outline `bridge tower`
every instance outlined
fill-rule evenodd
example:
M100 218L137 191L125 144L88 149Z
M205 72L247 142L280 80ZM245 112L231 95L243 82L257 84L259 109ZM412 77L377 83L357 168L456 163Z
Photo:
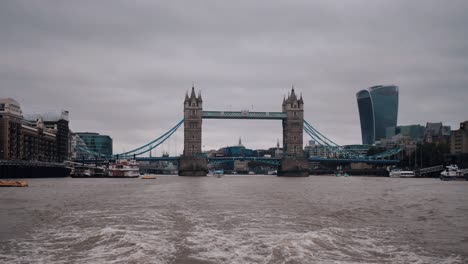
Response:
M195 94L195 90L193 86L191 92L190 98L186 92L184 104L184 149L183 156L195 156L201 153L202 129L202 119L203 103L200 91L198 97Z
M283 120L283 143L284 155L278 172L278 176L308 176L308 161L304 158L303 147L303 131L304 109L304 102L302 96L298 99L293 86L291 93L288 96L288 98L283 98L282 111L287 114L287 118Z
M293 87L291 93L287 99L283 99L282 111L287 114L287 118L283 120L283 142L284 152L286 156L291 156L295 157L299 156L303 156L303 133L304 103L301 95L298 100Z
M179 176L206 176L208 170L207 167L207 158L201 155L202 149L202 122L203 102L200 91L197 97L193 85L190 96L186 93L184 104L184 147L183 156L179 161Z

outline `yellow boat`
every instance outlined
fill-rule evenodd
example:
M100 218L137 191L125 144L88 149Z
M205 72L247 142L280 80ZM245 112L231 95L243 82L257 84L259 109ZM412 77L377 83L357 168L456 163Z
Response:
M156 179L156 177L155 176L151 176L147 175L140 178L143 179Z
M0 187L27 187L28 185L28 183L24 181L0 181Z

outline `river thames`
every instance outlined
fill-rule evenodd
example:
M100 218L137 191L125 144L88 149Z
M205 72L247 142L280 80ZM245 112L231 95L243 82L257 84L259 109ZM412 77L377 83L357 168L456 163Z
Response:
M29 179L30 188L0 188L0 263L289 263L468 263L468 182L444 182L437 179L409 179L391 178L312 176L305 178L285 178L273 176L233 176L196 178L171 176L158 176L157 180L125 179Z

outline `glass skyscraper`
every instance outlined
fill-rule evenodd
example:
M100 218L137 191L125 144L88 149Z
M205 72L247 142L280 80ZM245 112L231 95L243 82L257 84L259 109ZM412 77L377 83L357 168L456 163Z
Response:
M112 155L113 149L113 141L111 137L107 135L101 135L97 133L89 132L79 132L75 134L78 135L83 141L86 145L86 146L90 151L102 154L109 156Z
M360 117L362 140L363 144L373 144L377 141L386 137L386 127L395 127L397 123L398 111L398 87L393 85L385 86L381 85L371 87L368 89L359 91L356 95Z

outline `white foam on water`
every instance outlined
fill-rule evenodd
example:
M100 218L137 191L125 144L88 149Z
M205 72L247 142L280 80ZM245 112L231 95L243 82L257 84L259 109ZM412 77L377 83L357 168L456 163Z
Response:
M395 236L394 231L377 228L309 227L306 221L298 223L288 215L279 213L214 210L208 211L187 207L161 210L151 210L122 208L106 211L77 211L61 217L52 228L36 230L29 238L21 240L12 240L0 245L0 263L118 263L173 263L177 258L181 247L187 251L187 257L210 263L263 263L267 264L324 263L346 264L363 263L408 263L421 264L432 263L455 264L466 263L467 259L457 256L440 256L409 244L398 244L391 238ZM323 219L319 222L327 222Z
M282 229L277 230L258 228L234 228L230 230L217 229L213 224L205 224L200 220L191 237L187 238L193 253L191 257L212 263L302 263L338 263L342 264L363 263L438 263L454 264L464 263L462 258L457 256L441 257L421 251L417 253L417 249L407 245L394 245L388 239L392 232L378 230L374 228L356 229L347 229L333 227L304 232L286 231Z
M75 262L84 263L170 263L174 258L176 247L170 240L173 235L171 231L172 221L166 216L151 212L139 212L138 218L131 216L133 220L139 220L135 223L124 224L129 215L124 213L120 215L115 214L110 217L101 211L96 212L90 211L68 215L61 220L62 224L51 229L39 230L26 240L18 241L13 240L2 246L0 252L6 252L0 254L0 262L13 263L71 263ZM97 218L116 219L122 221L109 221L107 225L98 224L93 221L93 217Z

